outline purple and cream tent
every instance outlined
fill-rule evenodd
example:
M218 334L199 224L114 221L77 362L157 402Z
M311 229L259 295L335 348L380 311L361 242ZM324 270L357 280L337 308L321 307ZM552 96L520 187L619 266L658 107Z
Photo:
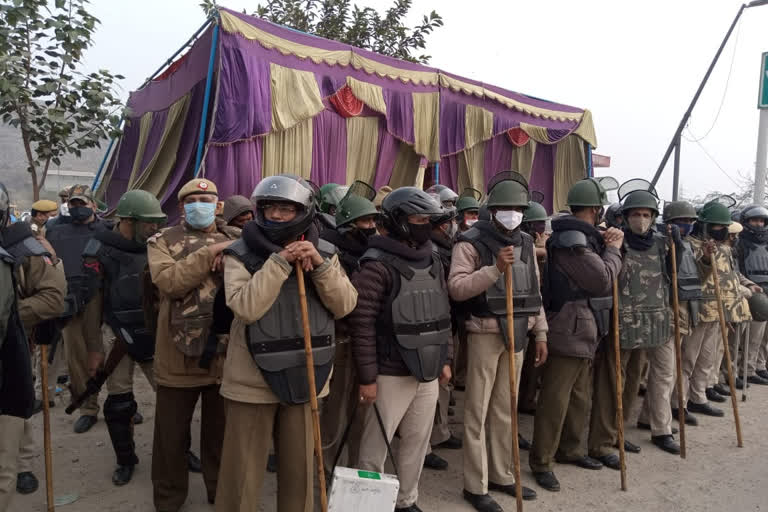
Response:
M563 208L569 186L588 174L596 138L591 113L585 110L526 96L415 63L403 61L278 26L266 21L222 8L183 56L129 97L123 133L110 155L97 195L113 206L125 190L139 188L157 195L168 212L175 212L176 194L181 185L197 173L215 182L223 199L233 194L249 195L262 177L285 173L297 174L321 185L328 182L349 183L357 179L379 186L423 185L425 169L437 167L434 179L459 191L467 185L483 191L490 175L513 168L529 178L531 189L545 193L547 210Z

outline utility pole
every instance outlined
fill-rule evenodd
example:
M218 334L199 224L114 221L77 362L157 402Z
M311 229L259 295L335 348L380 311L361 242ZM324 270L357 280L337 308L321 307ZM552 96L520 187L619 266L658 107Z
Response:
M754 201L761 205L765 204L766 163L768 151L768 52L764 52L761 58L761 70L758 107L760 113L757 148L755 176Z

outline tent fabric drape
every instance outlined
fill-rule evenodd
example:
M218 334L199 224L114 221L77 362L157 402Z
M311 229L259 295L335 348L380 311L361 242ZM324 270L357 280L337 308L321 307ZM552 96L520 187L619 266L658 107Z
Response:
M388 183L393 189L405 186L416 186L419 181L419 170L421 161L421 157L416 153L410 145L401 142L399 148L391 176ZM423 180L423 169L420 176Z
M342 117L329 109L322 112L313 118L313 134L311 179L315 183L323 184L328 183L345 183L347 179L348 151L347 134L347 121Z
M312 165L313 123L311 117L287 130L270 133L265 136L262 169L262 178L281 174L293 174L308 179L310 178Z
M556 211L566 208L566 201L569 188L571 184L584 177L583 171L586 167L586 159L584 141L580 138L572 135L565 138L561 143L557 145L556 155L554 161L553 206Z
M140 168L146 148L150 130L151 131L154 112L146 112L141 118L139 122L139 135L130 175L128 179L128 188L130 189Z
M256 138L250 140L224 146L211 146L207 155L206 168L210 170L205 176L216 184L220 198L224 199L235 194L240 194L250 198L251 193L262 177L262 161L264 138Z
M379 132L379 117L353 117L346 119L346 145L347 149L346 162L346 176L343 182L350 184L356 180L361 180L367 183L372 183L377 167Z
M282 67L273 63L270 67L272 107L272 131L279 131L288 129L303 121L316 115L324 109L321 95L314 74L310 72Z
M439 93L412 93L413 102L414 122L414 148L416 152L427 157L431 161L438 161L440 157L439 142Z

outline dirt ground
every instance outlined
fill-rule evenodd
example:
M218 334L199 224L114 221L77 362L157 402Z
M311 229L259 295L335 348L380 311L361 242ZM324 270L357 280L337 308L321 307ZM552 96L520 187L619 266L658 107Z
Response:
M562 492L551 493L537 487L529 470L527 452L521 452L524 484L538 490L538 501L524 503L527 510L589 512L601 511L646 512L768 511L768 465L763 458L768 450L768 437L765 426L768 415L768 387L751 386L747 403L739 402L745 448L737 449L734 424L729 401L725 418L710 418L699 415L700 425L687 428L688 458L684 460L661 451L650 443L650 432L636 430L633 420L628 426L626 437L642 446L642 454L627 454L629 491L621 492L619 472L604 468L599 471L582 470L572 466L557 465L555 472L561 482ZM76 512L153 511L150 469L154 408L154 397L142 375L137 371L137 392L140 410L146 421L136 427L137 450L140 462L132 482L124 487L114 487L110 480L114 465L114 457L102 416L90 432L79 435L72 432L72 423L77 417L66 416L61 396L52 412L54 467L54 492L57 500L75 501L56 509ZM425 512L472 511L462 498L461 451L439 450L439 454L450 462L449 470L442 472L425 470L421 478L419 505ZM26 496L16 495L10 507L11 512L45 511L44 462L42 454L35 461L35 472L42 484L36 493ZM207 504L201 475L190 473L190 490L184 512L212 511L213 507ZM269 475L265 483L264 503L256 510L271 511L276 509L274 475ZM521 431L530 440L533 423L531 416L520 415ZM459 437L463 433L460 425L462 393L458 393L454 430ZM496 494L496 498L507 512L515 510L514 498ZM42 447L42 414L33 417L36 437ZM199 444L199 418L196 414L193 427L193 447ZM106 398L102 392L100 403Z

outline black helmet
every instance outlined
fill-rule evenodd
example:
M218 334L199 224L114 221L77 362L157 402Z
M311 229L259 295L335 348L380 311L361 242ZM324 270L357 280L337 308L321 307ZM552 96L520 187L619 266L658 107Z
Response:
M445 207L455 206L458 198L458 194L447 186L440 184L435 184L428 188L426 192L437 197L438 202Z
M4 184L0 181L0 230L5 227L10 217L10 197L8 192Z
M410 238L411 233L407 220L408 215L421 215L438 216L444 214L444 210L429 193L415 187L401 187L388 194L382 203L383 226L393 235L398 238Z
M621 203L617 202L612 204L606 209L604 217L605 221L607 227L620 228L622 227L622 222L619 221L619 217L623 217L622 211L622 207Z
M750 219L761 218L765 220L768 224L768 209L762 206L757 204L753 204L745 207L741 210L739 222L746 227Z
M279 175L265 178L256 186L251 197L256 209L256 216L255 221L271 242L278 243L294 240L308 229L315 216L315 201L313 189L304 179L293 175ZM291 203L297 207L297 215L293 220L277 224L266 222L264 214L264 207L273 202L286 202Z

